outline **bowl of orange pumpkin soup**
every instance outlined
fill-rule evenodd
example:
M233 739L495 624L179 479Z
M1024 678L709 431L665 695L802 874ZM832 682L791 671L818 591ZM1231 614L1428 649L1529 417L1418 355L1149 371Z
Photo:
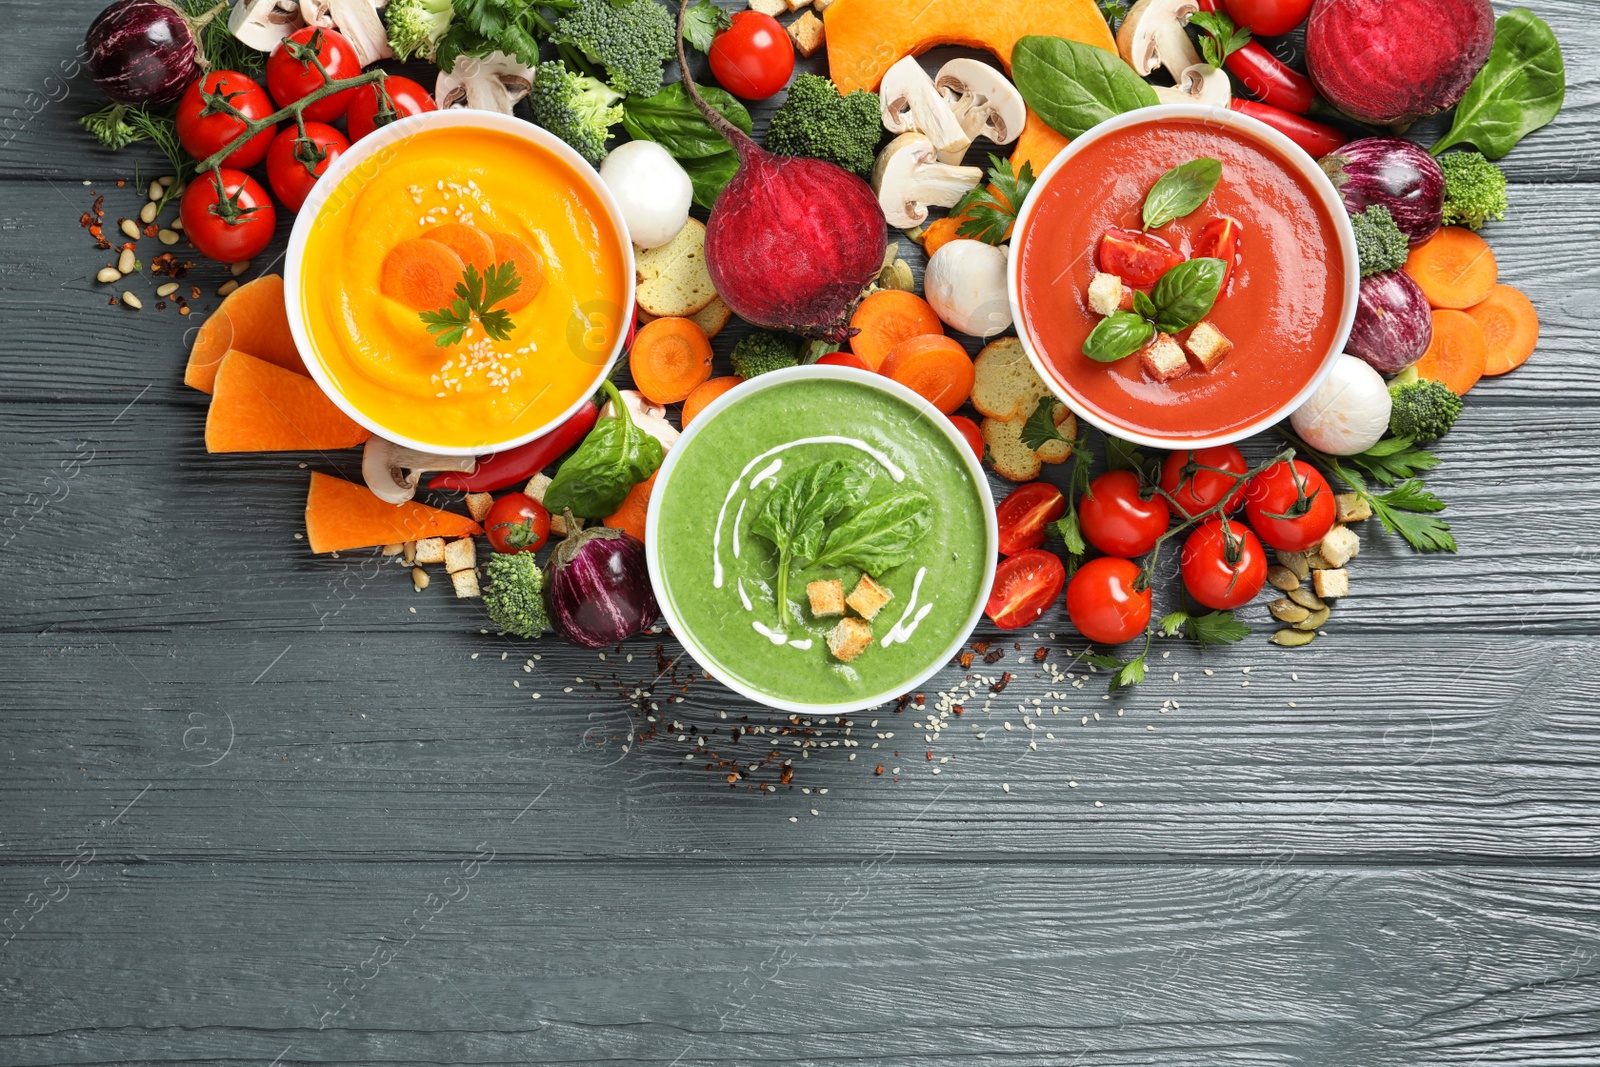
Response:
M455 108L406 117L362 139L336 161L314 189L293 225L285 271L290 328L311 375L344 412L385 439L427 452L476 455L522 444L552 429L585 402L609 373L623 345L627 310L634 301L634 258L619 209L594 170L566 144L533 124L494 113ZM474 299L463 301L456 287L464 286Z
M1151 447L1200 447L1236 441L1265 429L1305 402L1330 372L1347 339L1357 307L1359 271L1353 233L1338 194L1312 158L1275 130L1234 112L1192 105L1153 106L1116 116L1078 137L1043 169L1016 222L1008 271L1008 294L1021 341L1040 376L1072 411L1108 433ZM1137 315L1134 292L1143 293L1147 312L1160 274L1183 262L1201 257L1223 260L1227 272L1213 303L1198 323L1167 335L1172 346L1102 362L1085 353L1085 344L1105 316L1092 305L1090 290L1098 274L1126 275L1117 309ZM1169 170L1197 160L1218 160L1222 175L1201 205L1164 224L1145 229L1145 197Z

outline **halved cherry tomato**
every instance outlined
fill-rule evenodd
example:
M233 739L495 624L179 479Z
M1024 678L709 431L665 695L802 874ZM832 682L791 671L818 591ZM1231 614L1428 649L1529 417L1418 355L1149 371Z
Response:
M985 444L979 426L970 418L963 416L948 416L951 423L966 441L978 458L982 460L985 449Z
M1202 228L1192 244L1192 258L1219 258L1227 265L1220 292L1225 295L1234 270L1239 261L1242 235L1242 224L1232 217L1222 216L1211 220Z
M484 520L485 535L496 552L506 554L537 551L546 541L550 526L550 513L540 502L520 492L511 492L495 500Z
M1206 607L1218 610L1231 610L1249 602L1259 593L1265 582L1267 563L1265 551L1255 533L1239 523L1213 517L1199 526L1186 540L1181 557L1181 572L1184 584L1194 600Z
M307 121L303 140L297 126L291 125L280 131L269 150L267 160L269 184L280 201L291 211L299 211L317 180L340 154L349 148L350 143L342 132L324 123Z
M816 362L820 364L847 367L871 372L872 368L860 357L850 351L839 351L822 355Z
M732 26L714 37L708 55L711 69L718 83L731 94L746 100L762 100L775 94L787 84L794 67L794 46L782 25L772 16L756 11L741 11L732 16Z
M1005 556L1012 556L1024 550L1038 548L1045 543L1047 524L1061 517L1066 511L1066 499L1056 486L1042 482L1034 482L1017 487L997 507L997 519L999 530L999 552Z
M1000 562L995 576L993 588L984 612L999 629L1008 630L1021 628L1034 622L1060 594L1067 577L1064 566L1056 554L1040 549L1027 549Z
M1183 262L1183 256L1162 239L1147 233L1113 227L1107 230L1098 243L1096 258L1100 270L1121 277L1125 283L1136 288L1148 288L1154 285L1166 271Z
M1163 462L1160 483L1162 490L1174 500L1178 511L1186 519L1217 505L1231 489L1233 494L1228 507L1229 512L1236 510L1243 498L1243 477L1249 468L1243 454L1231 444L1196 450L1171 452ZM1234 477L1221 471L1231 472Z
M1128 558L1142 555L1151 550L1170 523L1170 510L1165 500L1155 495L1146 496L1137 475L1130 471L1120 470L1106 473L1095 479L1079 504L1078 513L1083 534L1090 544L1107 555Z
M358 141L380 127L403 117L437 110L437 104L423 86L408 78L391 74L386 77L384 84L391 106L387 111L382 108L375 85L371 84L360 86L355 90L346 114L348 135L352 142Z
M203 160L225 148L246 131L246 123L232 113L229 106L251 121L261 120L272 114L275 109L266 91L253 79L235 71L213 71L189 86L180 100L176 112L176 132L183 149L197 160ZM274 137L276 126L264 130L249 139L223 159L222 166L241 170L255 165L264 158Z
M1144 631L1151 616L1152 597L1150 589L1137 590L1140 568L1130 561L1111 557L1101 557L1085 563L1074 575L1067 591L1067 609L1072 623L1086 639L1099 644L1119 644L1132 639Z
M1336 512L1334 496L1326 480L1317 470L1301 460L1276 463L1251 479L1245 490L1245 516L1250 526L1266 545L1285 551L1304 551L1318 544L1333 526Z
M334 30L311 26L304 26L280 41L268 57L265 72L268 91L279 106L283 107L302 99L320 89L330 80L341 80L361 74L362 65L355 47L347 37ZM345 114L351 102L354 90L347 89L306 106L303 111L304 119L328 123ZM291 55L291 49L302 53L302 59ZM318 62L328 75L326 80L318 67Z

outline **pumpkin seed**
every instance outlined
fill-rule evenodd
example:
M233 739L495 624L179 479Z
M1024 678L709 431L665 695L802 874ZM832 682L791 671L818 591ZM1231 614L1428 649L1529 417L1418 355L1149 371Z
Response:
M1316 630L1326 622L1330 614L1330 609L1325 607L1311 613L1309 617L1302 621L1293 624L1296 629L1311 631Z
M117 268L108 266L100 270L96 276L96 280L101 283L105 283L109 284L121 279L123 275Z
M1287 592L1299 588L1300 580L1290 568L1280 565L1276 565L1268 568L1267 573L1267 579L1273 586L1281 591Z
M1303 588L1288 591L1288 597L1295 603L1314 612L1328 606L1310 590Z
M1304 581L1310 576L1305 552L1288 552L1279 550L1275 553L1278 564L1289 570L1300 580Z
M1307 564L1310 570L1315 571L1321 570L1336 569L1335 565L1330 562L1321 554L1320 550L1314 550L1307 553Z
M1313 632L1296 629L1285 629L1277 632L1271 637L1270 641L1275 644L1286 647L1300 647L1310 644L1317 635Z
M153 201L145 204L141 209L139 215L141 222L148 224L154 222L157 215L158 205Z
M142 303L136 295L128 291L124 291L121 295L122 302L127 306L135 310L142 309Z
M1301 622L1310 617L1311 611L1289 599L1280 598L1268 604L1269 610L1273 617L1282 622L1294 624Z

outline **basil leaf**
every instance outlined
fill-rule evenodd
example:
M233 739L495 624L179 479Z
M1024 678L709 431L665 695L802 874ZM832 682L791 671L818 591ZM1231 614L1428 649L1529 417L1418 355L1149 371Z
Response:
M930 532L933 522L933 503L926 495L913 490L902 490L869 504L830 532L822 552L814 561L816 566L853 564L876 578L885 571L908 561L914 553L916 547Z
M1495 42L1489 57L1456 107L1453 124L1447 135L1430 149L1435 156L1452 145L1471 143L1491 160L1503 159L1522 138L1552 121L1563 106L1566 87L1564 63L1559 43L1548 24L1526 9L1518 8L1501 17L1496 23Z
M1135 289L1132 296L1133 310L1138 314L1153 321L1157 314L1157 308L1149 296L1144 291Z
M1162 333L1175 334L1196 324L1210 312L1220 292L1228 266L1223 260L1214 258L1198 258L1186 261L1168 270L1152 289L1151 298L1157 309L1154 324Z
M1143 205L1144 229L1155 229L1193 212L1205 203L1219 182L1222 174L1222 162L1213 158L1201 158L1174 167L1163 175L1150 190Z
M606 381L603 385L612 402L615 416L600 420L574 453L562 465L546 490L544 504L553 514L560 514L564 508L580 518L601 519L615 512L633 486L647 479L662 464L663 452L660 442L647 434L634 423L613 383Z
M782 555L800 559L811 559L818 553L829 520L843 511L857 507L864 501L872 476L860 468L832 460L807 467L780 481L768 495L750 527L752 532L772 542Z
M1158 103L1156 91L1121 60L1117 53L1058 37L1034 35L1018 39L1012 54L1012 76L1027 105L1050 127L1072 139L1113 115Z
M653 141L662 145L676 160L703 159L724 154L733 155L733 148L706 122L682 86L682 82L670 84L649 97L629 96L623 102L623 126L632 138ZM711 106L748 134L751 129L751 118L745 107L724 90L708 86L700 90Z
M1100 321L1085 341L1082 350L1084 355L1099 362L1114 362L1129 356L1145 347L1154 336L1155 327L1142 316L1126 311L1119 311Z

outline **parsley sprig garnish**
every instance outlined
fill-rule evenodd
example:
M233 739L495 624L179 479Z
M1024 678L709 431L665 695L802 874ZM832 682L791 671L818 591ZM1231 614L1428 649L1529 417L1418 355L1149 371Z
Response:
M522 282L512 261L503 261L489 267L481 277L474 265L467 265L462 280L455 285L456 297L448 307L419 313L429 333L435 336L437 346L444 347L460 343L475 317L489 337L499 340L507 340L515 324L506 310L493 310L494 305L511 297L520 289Z
M988 184L980 184L967 193L951 210L952 217L966 216L957 229L957 235L998 246L1004 243L1022 205L1036 180L1030 163L1024 162L1020 173L1014 172L1010 161L991 154Z
M1435 515L1446 509L1446 504L1424 486L1416 474L1436 467L1439 461L1436 455L1414 447L1410 438L1390 438L1359 455L1336 458L1313 449L1280 427L1280 433L1310 460L1344 483L1368 504L1387 532L1399 535L1419 552L1455 552L1459 549L1447 523ZM1367 481L1368 475L1383 485L1394 487L1385 492L1373 492Z

